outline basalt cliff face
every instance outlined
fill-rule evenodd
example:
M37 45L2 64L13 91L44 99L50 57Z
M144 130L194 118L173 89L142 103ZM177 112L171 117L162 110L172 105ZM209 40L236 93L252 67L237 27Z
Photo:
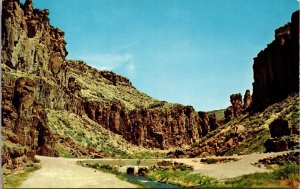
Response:
M253 108L259 110L263 109L267 106L284 99L292 92L299 92L299 10L292 14L291 22L282 27L278 28L275 32L275 40L271 43L254 58L253 70L254 74L253 93Z
M2 50L1 54L2 78L2 119L4 147L2 155L3 159L2 165L16 165L22 162L25 157L33 157L35 153L42 155L55 156L60 155L55 144L66 142L70 147L75 149L76 154L96 154L101 157L101 148L75 145L73 139L59 134L49 126L52 122L49 112L61 111L76 114L78 119L88 119L94 121L97 125L122 136L128 141L133 144L164 149L174 146L181 146L188 145L198 140L201 136L214 129L218 126L217 120L213 116L209 117L204 113L198 113L190 106L184 106L156 100L135 89L128 79L108 71L100 71L89 66L81 61L65 60L67 55L64 32L50 25L48 15L50 11L34 9L32 1L27 0L24 5L17 0L3 0L2 30Z

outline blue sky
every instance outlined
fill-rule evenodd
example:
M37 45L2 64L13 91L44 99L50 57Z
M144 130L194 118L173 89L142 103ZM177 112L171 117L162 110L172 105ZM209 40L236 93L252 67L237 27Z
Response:
M50 18L52 26L61 28L66 33L67 49L69 53L67 59L82 59L92 66L101 69L107 69L129 78L137 89L158 99L193 106L197 110L211 110L229 107L229 95L235 93L244 93L246 89L252 89L253 75L252 69L253 59L259 51L265 48L274 38L274 30L290 21L291 13L298 9L298 1L292 0L145 0L33 0L35 7L42 9L46 8L50 10Z

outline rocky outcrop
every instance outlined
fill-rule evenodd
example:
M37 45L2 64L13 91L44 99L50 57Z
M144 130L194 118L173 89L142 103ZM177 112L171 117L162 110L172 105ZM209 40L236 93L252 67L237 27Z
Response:
M250 91L251 90L246 90L243 100L244 104L243 103L243 107L246 111L249 107L250 108L252 101L252 97Z
M225 122L229 122L233 117L236 117L241 114L248 110L251 105L252 101L251 94L250 95L250 90L246 90L243 100L241 93L233 94L230 97L230 101L232 105L227 108L224 112Z
M299 133L295 134L292 134L292 128L289 127L289 125L288 121L280 117L275 120L269 125L270 133L272 138L267 139L265 143L265 147L267 152L277 152L289 150L294 149L298 149L300 140L299 139Z
M104 104L93 101L89 101L84 104L85 111L90 119L94 120L101 125L115 133L123 135L125 139L132 142L133 144L142 145L146 147L168 148L172 146L178 146L186 144L190 144L201 137L202 133L199 117L192 107L186 106L176 105L167 110L155 109L141 109L127 110L121 102L117 101Z
M277 118L279 119L274 120L269 126L271 137L279 137L286 136L291 134L291 128L289 128L289 126L288 121L287 121L282 118Z
M300 156L300 152L289 152L289 153L281 155L273 156L275 157L270 157L262 159L255 163L254 164L254 165L259 165L257 166L261 165L279 165L281 166L287 163L291 163L291 162L299 165L300 161L299 163Z
M254 74L253 91L253 108L256 110L260 110L275 102L282 100L288 96L292 92L299 92L299 10L292 14L291 22L282 27L278 28L275 32L275 40L271 43L254 58L253 70Z
M267 139L264 145L266 149L266 152L278 152L290 150L300 149L299 142L300 142L299 135L297 135L293 134L293 135L278 137Z
M61 68L67 53L65 46L64 33L60 29L52 27L48 18L49 10L43 10L33 9L32 1L28 0L26 1L25 5L21 5L18 0L7 0L3 2L2 27L2 62L10 68L24 72L37 75L43 77L52 77L62 79Z

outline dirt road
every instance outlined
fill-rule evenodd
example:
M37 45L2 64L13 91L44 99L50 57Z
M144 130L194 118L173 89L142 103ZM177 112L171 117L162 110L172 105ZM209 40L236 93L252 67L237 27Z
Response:
M118 179L115 175L101 172L88 168L82 167L76 164L77 159L57 158L45 157L37 156L41 161L42 168L32 173L29 177L21 186L21 188L136 188L137 186L133 184Z
M234 162L223 163L211 164L200 163L200 159L199 158L191 159L179 159L175 161L180 162L190 165L194 166L194 172L191 174L200 174L220 179L225 179L232 178L248 174L259 172L269 172L272 170L264 168L261 168L251 165L251 163L254 163L261 159L286 153L288 152L278 152L276 153L270 153L254 154L238 156L229 156L227 157L232 157L239 158L239 160Z

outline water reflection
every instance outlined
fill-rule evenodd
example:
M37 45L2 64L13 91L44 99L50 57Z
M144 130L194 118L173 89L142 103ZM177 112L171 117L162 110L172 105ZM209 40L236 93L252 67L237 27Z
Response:
M141 183L142 183L142 184L151 188L182 188L182 187L175 185L165 183L155 182L157 181L152 181L147 178L143 176L140 176L127 174L125 177L130 181L133 182L138 183L136 182Z

